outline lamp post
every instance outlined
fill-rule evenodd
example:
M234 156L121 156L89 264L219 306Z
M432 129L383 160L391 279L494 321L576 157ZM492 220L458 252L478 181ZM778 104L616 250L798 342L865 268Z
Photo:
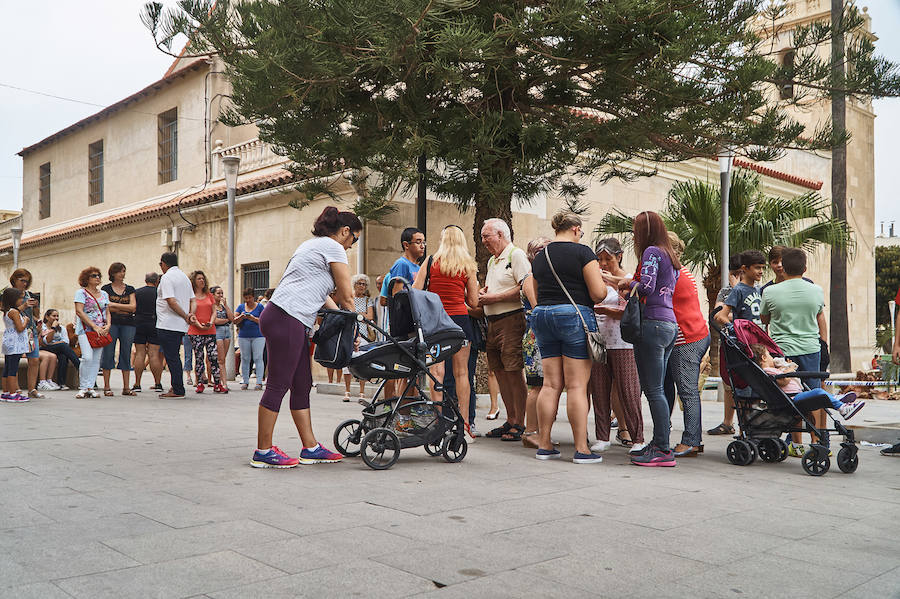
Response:
M733 156L727 149L718 159L719 164L721 191L721 239L720 254L721 288L728 287L729 279L728 263L730 258L729 237L729 203L731 175L731 171Z
M22 234L23 234L23 229L20 225L15 227L11 227L10 231L12 239L13 259L13 268L14 270L18 268L19 258L19 252Z
M235 203L236 187L240 162L240 157L230 155L222 157L223 168L226 185L228 221L227 254L228 258L227 297L233 311L236 306L235 285L234 281L235 265ZM233 379L235 372L234 353L236 338L229 345L226 361L226 376L228 380Z

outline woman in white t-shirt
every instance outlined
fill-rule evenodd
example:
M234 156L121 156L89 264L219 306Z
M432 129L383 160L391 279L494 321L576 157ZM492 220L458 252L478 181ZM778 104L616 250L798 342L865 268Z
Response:
M598 330L602 333L607 349L607 363L593 363L590 384L597 440L591 451L602 451L610 447L610 411L615 412L619 425L617 439L623 446L643 445L643 422L640 399L641 389L632 345L625 342L621 337L620 322L627 301L619 295L613 281L621 280L629 276L621 267L623 251L618 240L614 238L600 240L595 250L600 266L608 285L607 297L595 307Z
M262 468L291 468L300 463L308 464L340 461L342 457L317 443L312 429L309 402L312 380L308 337L321 307L354 311L353 295L346 252L359 238L363 225L355 214L328 206L316 220L313 227L314 238L306 241L297 248L271 298L259 319L259 325L268 349L268 379L258 412L258 447L250 461L252 466ZM290 457L272 444L273 430L284 395L290 389L290 409L303 445L299 459ZM336 300L329 297L333 292Z

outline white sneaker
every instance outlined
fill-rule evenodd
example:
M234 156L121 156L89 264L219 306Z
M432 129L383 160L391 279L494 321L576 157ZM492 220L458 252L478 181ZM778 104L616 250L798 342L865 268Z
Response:
M45 380L40 380L37 386L37 390L42 391L48 391L55 390L53 386L47 381Z
M591 452L597 453L605 451L611 447L611 442L607 441L597 440L590 448Z
M858 400L851 403L844 403L838 410L844 420L848 420L851 418L860 410L865 406L865 401Z
M62 387L54 381L50 380L47 381L50 386L52 386L50 390L55 391L62 390Z
M632 447L629 452L629 454L636 455L638 454L646 447L646 443L635 443Z

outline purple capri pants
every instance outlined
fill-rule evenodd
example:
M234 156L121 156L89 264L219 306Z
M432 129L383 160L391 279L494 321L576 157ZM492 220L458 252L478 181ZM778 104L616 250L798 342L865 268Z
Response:
M307 329L300 321L287 314L284 310L270 301L259 318L260 330L265 338L268 352L268 376L265 390L260 401L261 406L273 412L279 412L284 395L290 389L290 410L309 409L312 380Z

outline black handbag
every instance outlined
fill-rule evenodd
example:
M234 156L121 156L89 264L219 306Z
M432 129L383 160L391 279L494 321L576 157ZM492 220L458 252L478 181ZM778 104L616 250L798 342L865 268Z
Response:
M316 344L314 359L320 364L327 368L338 369L348 366L352 357L357 329L357 314L352 312L333 310L322 310L322 321L311 340Z
M642 336L642 324L644 304L637 292L637 284L632 290L620 321L621 338L625 341L633 345L639 342Z

